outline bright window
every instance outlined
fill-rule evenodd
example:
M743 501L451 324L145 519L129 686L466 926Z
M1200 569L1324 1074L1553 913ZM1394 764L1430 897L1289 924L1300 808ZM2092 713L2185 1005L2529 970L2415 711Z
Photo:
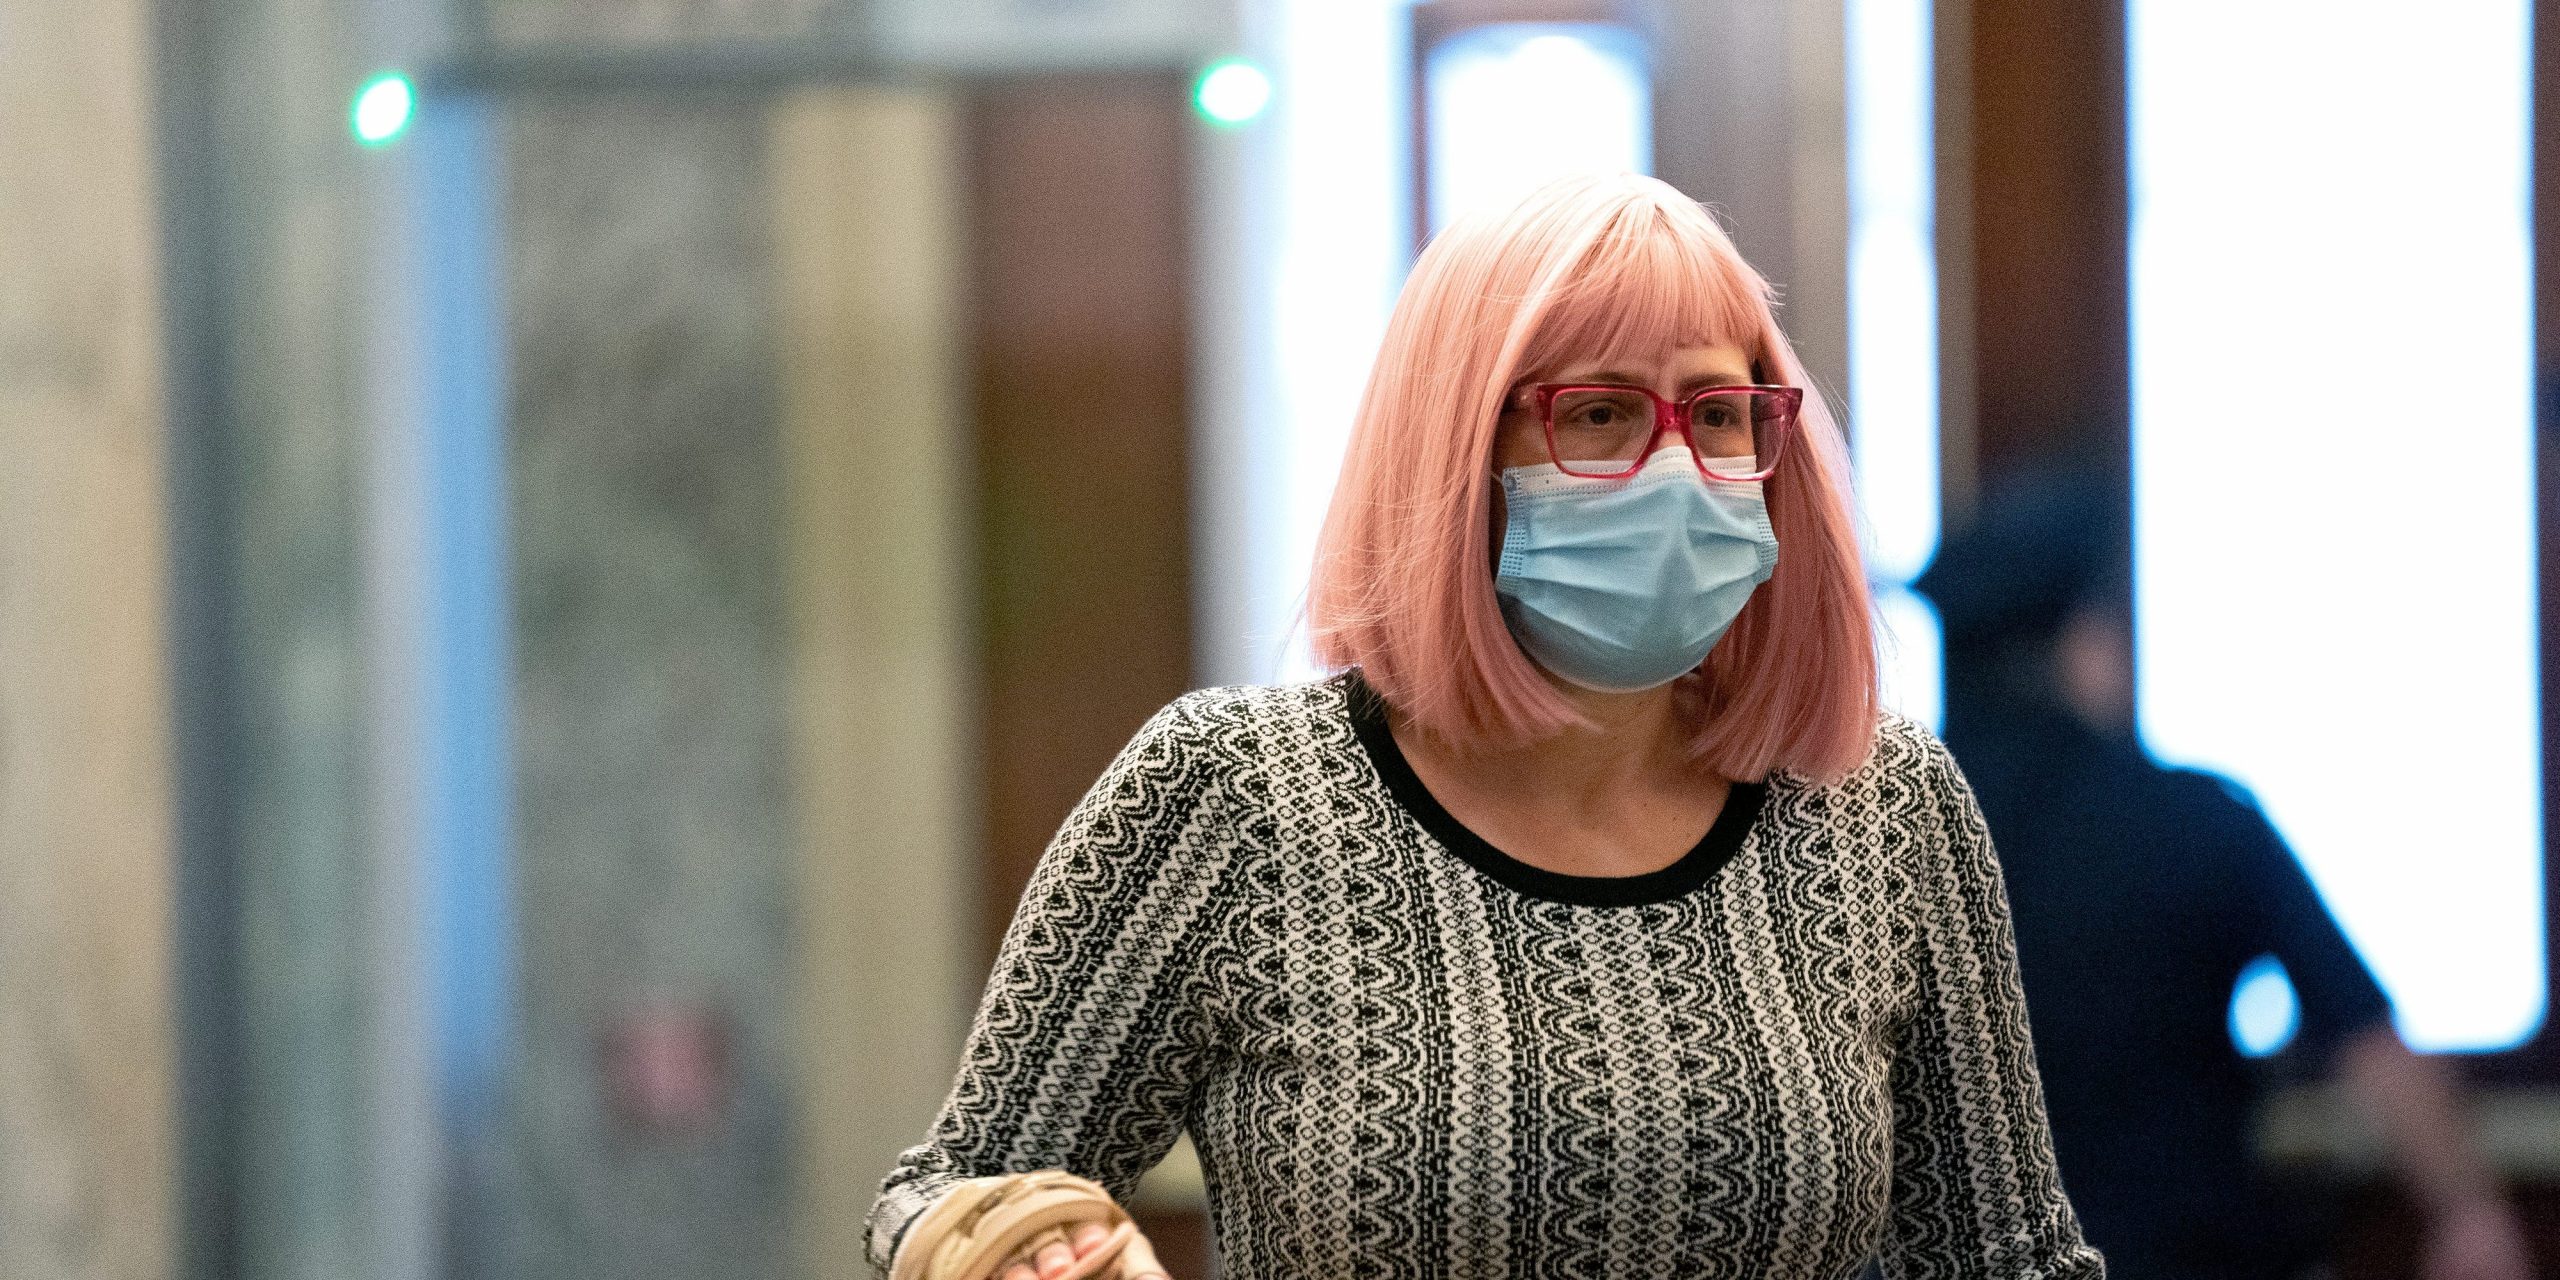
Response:
M2158 756L2227 773L2254 791L2396 1003L2401 1031L2418 1048L2484 1050L2516 1044L2540 1025L2545 998L2529 339L2528 8L2519 0L2428 7L2301 0L2137 0L2129 6L2135 511L2142 734Z
M1941 718L1942 643L1934 612L1906 587L1933 555L1940 539L1938 375L1931 7L1929 0L1849 0L1845 16L1849 199L1849 425L1860 499L1868 526L1867 559L1877 585L1888 705L1933 725Z
M1434 231L1462 211L1515 200L1549 179L1582 172L1649 172L1651 164L1651 86L1641 39L1624 27L1595 23L1500 23L1468 29L1429 50L1426 66L1428 212Z

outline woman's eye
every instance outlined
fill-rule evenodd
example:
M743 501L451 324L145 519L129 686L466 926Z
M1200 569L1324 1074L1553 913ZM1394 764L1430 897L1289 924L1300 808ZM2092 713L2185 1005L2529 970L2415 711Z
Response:
M1572 393L1557 400L1553 407L1553 424L1560 429L1616 435L1639 430L1649 419L1647 407L1622 394L1610 393Z

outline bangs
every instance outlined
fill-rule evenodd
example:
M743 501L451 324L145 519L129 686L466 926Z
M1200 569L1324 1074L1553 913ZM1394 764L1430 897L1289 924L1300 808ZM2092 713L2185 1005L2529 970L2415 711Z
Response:
M1525 381L1555 374L1567 365L1590 360L1611 364L1652 362L1688 345L1730 345L1744 350L1753 361L1755 378L1767 381L1763 340L1769 305L1765 281L1728 248L1702 209L1639 205L1624 210L1543 299L1530 299L1536 326L1513 381Z

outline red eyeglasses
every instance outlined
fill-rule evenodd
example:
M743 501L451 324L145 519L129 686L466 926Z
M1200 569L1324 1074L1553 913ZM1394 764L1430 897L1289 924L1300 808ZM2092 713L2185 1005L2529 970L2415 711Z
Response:
M1539 413L1550 459L1569 476L1622 479L1640 469L1657 439L1666 433L1681 436L1701 472L1716 479L1743 481L1762 480L1774 471L1794 433L1803 393L1801 388L1753 385L1712 386L1690 392L1674 403L1643 387L1613 384L1539 383L1523 389Z

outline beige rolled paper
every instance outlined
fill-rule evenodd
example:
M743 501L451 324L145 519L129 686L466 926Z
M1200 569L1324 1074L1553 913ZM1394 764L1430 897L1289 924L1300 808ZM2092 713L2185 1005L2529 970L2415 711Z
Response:
M1124 1209L1100 1185L1062 1170L974 1178L957 1184L913 1225L893 1264L890 1280L987 1280L1041 1235L1086 1223L1101 1223L1112 1234L1054 1280L1126 1280L1162 1270L1156 1256Z

